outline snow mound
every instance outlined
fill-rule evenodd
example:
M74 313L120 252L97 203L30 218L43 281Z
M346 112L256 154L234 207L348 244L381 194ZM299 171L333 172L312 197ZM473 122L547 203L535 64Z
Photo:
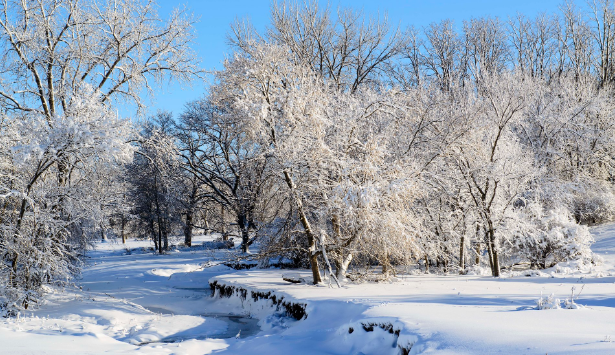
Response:
M203 266L199 264L185 264L183 265L178 265L172 268L158 269L152 269L147 272L147 274L152 275L164 277L169 277L177 273L185 273L203 270Z

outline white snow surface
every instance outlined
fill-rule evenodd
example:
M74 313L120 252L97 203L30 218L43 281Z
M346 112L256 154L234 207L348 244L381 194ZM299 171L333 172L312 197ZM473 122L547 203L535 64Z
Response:
M399 275L396 280L384 283L346 283L342 286L291 284L282 280L282 275L291 272L310 280L310 272L301 270L257 269L237 271L220 264L220 260L232 255L235 251L182 250L159 256L147 251L125 254L125 248L150 247L148 242L130 241L125 245L115 242L98 243L81 277L73 288L51 290L46 303L39 308L9 319L0 318L0 354L318 354L400 354L402 346L415 354L615 354L615 223L591 228L596 241L592 249L605 260L601 265L580 268L574 263L562 264L545 271L506 273L499 279L486 276ZM253 301L250 291L271 292L286 301L306 305L307 318L298 321L282 316L268 300ZM211 298L208 284L210 280L248 290L247 297ZM536 300L552 295L563 302L560 308L538 310ZM234 320L251 323L249 318L224 318L230 314L250 315L255 320L235 336ZM570 298L574 286L576 309L567 309L563 301ZM196 244L212 238L202 236L197 238ZM391 327L392 333L381 328Z

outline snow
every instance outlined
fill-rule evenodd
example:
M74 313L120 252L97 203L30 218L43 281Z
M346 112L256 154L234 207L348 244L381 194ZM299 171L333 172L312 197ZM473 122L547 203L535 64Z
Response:
M0 319L0 339L3 353L12 354L281 354L400 354L400 347L411 348L410 354L615 354L615 327L612 321L615 317L615 223L591 228L595 241L592 249L603 258L604 264L580 269L576 263L562 264L529 277L520 272L506 273L498 279L487 276L398 275L396 281L358 284L348 282L341 288L326 285L293 284L282 280L283 275L310 280L310 272L301 270L257 269L236 271L220 263L237 251L180 249L165 255L134 251L127 256L126 249L149 248L148 242L128 241L126 245L110 241L98 243L75 288L52 290L42 308L7 319ZM306 304L307 318L298 321L284 316L272 306L270 300L255 300L251 297L211 298L209 280L251 291L272 292L287 302ZM560 308L537 310L537 300L551 297L562 300ZM574 293L576 309L566 309L564 302ZM200 235L195 244L212 239Z

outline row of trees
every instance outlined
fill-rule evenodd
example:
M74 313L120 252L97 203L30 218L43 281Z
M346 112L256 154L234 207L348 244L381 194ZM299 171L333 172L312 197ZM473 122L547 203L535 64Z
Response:
M194 229L238 236L244 254L257 241L261 258L283 257L312 269L314 283L322 280L321 266L342 281L350 266L380 266L386 275L402 264L466 273L474 265L488 265L495 277L504 268L523 261L545 268L559 261L590 257L591 236L582 224L611 220L615 207L612 189L613 125L612 79L613 7L609 1L594 5L592 16L585 16L571 4L564 6L561 16L519 17L505 23L493 18L472 19L457 33L449 20L422 29L391 30L384 19L367 19L352 10L319 10L315 3L273 3L270 29L260 35L245 21L233 25L229 38L234 51L202 100L189 103L177 118L163 112L135 128L135 122L118 118L113 107L128 100L140 105L140 95L162 80L199 78L202 73L191 49L192 19L179 11L163 22L158 18L153 1L7 0L0 2L0 105L3 109L0 131L0 279L7 308L27 307L38 299L45 284L63 282L78 270L88 242L109 234L150 236L161 254L169 247L169 237L183 232L185 244L190 245Z
M591 237L583 225L612 219L615 209L612 187L613 147L612 86L609 77L613 3L595 3L587 17L571 3L563 5L561 16L517 17L505 23L494 17L466 21L461 32L456 32L450 20L430 25L421 32L411 28L404 32L390 29L384 19L365 20L361 14L348 10L320 11L315 3L272 5L271 28L259 35L246 21L234 24L229 39L236 53L215 76L215 82L202 100L188 104L168 135L174 146L176 163L186 184L192 187L184 225L193 223L194 209L204 208L223 225L233 224L245 253L254 240L260 240L263 259L282 255L312 268L315 283L321 280L320 262L342 279L349 265L381 265L385 274L394 266L414 264L464 272L474 265L488 265L495 277L504 268L523 261L542 269L560 261L581 258L589 261Z

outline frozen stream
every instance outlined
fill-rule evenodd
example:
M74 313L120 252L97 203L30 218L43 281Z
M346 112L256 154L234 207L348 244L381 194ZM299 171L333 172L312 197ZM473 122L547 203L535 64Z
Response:
M192 340L217 340L246 338L257 335L261 330L257 319L241 315L236 315L212 302L212 296L208 281L211 277L233 271L216 260L224 260L227 251L204 252L185 249L180 252L171 252L162 256L147 252L136 252L126 253L123 245L101 244L97 249L89 254L91 258L88 266L84 269L80 283L84 291L90 292L93 298L103 298L137 305L162 316L157 320L156 331L135 331L147 334L140 337L136 335L127 336L125 340L136 339L139 344L170 343L179 343ZM135 323L131 323L127 328L129 334ZM187 317L182 322L176 317ZM113 327L121 320L114 320Z
M260 331L260 327L258 325L258 319L236 315L230 315L207 313L197 315L206 319L211 318L223 321L227 324L227 329L223 332L209 335L195 336L171 336L162 339L156 342L170 343L179 342L191 339L196 339L198 340L211 339L243 338L255 335ZM174 313L166 309L158 307L144 307L147 309L155 313L170 315Z

